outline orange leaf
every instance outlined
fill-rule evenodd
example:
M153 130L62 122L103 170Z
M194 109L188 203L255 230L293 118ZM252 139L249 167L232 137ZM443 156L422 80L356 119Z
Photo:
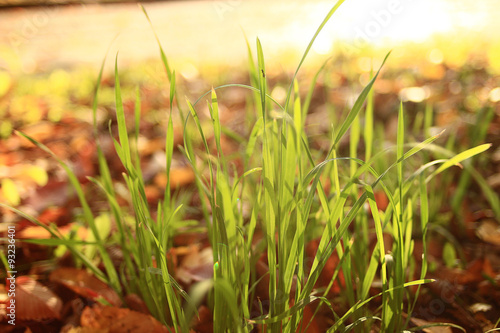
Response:
M49 207L43 211L38 217L38 220L42 223L47 225L51 222L57 223L61 218L69 215L68 211L66 208L62 207Z
M87 306L83 311L80 320L81 326L91 328L97 331L100 330L105 330L109 333L120 333L124 332L135 333L164 333L168 332L168 329L151 316L127 309L115 307L104 307L95 305L91 308Z
M59 268L52 272L50 276L50 281L59 283L65 286L81 296L92 299L96 299L100 296L107 300L111 305L120 306L122 302L120 298L112 288L91 274L84 270L73 268Z
M58 319L61 317L62 303L58 296L53 293L50 289L27 276L22 276L15 279L16 283L15 297L10 299L9 302L15 301L16 311L16 318L23 320L31 320L38 321L50 319Z
M28 226L19 232L19 238L24 239L47 239L51 238L50 233L44 228L40 226ZM73 227L74 223L69 224L58 228L59 232L63 235L68 235ZM78 225L77 234L80 239L85 240L87 236L87 229Z
M175 168L173 167L170 171L170 188L173 189L180 187L186 186L194 182L195 176L193 170L189 167L183 167ZM166 187L167 180L167 176L163 173L161 173L156 176L154 180L156 185L162 188Z

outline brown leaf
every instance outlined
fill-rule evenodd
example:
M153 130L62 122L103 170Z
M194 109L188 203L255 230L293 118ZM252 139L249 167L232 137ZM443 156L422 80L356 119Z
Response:
M42 211L51 206L67 206L68 201L74 196L67 182L65 181L60 181L50 180L47 185L39 189L32 195L25 200L25 205L37 211Z
M22 276L15 279L16 283L15 297L10 299L9 302L15 301L16 311L16 318L23 320L31 320L38 321L50 319L61 319L62 301L50 289L27 276Z
M61 333L107 333L109 332L108 329L98 329L87 327L64 327L61 329Z
M36 140L41 142L50 138L54 135L54 129L55 125L53 123L46 121L42 121L35 124L30 125L21 129L22 132ZM33 145L29 140L22 138L22 145L25 147L32 147Z
M212 333L214 327L213 322L212 313L208 307L203 305L198 309L198 316L194 318L194 323L193 328L195 332L202 333Z
M128 307L132 310L142 313L146 314L150 314L149 310L145 302L136 294L131 293L131 294L126 295L124 299Z
M200 251L198 247L192 247L192 252L185 257L182 261L176 273L176 277L181 281L188 284L194 281L200 281L212 278L213 274L213 257L212 250L209 246Z
M168 329L150 315L147 315L127 309L115 307L104 307L96 305L92 307L86 307L83 312L80 321L81 326L94 329L95 330L105 330L109 333L120 333L124 332L135 333L164 333L168 332Z
M453 268L452 269L445 267L440 268L436 273L436 275L439 280L446 281L454 286L465 285L477 283L481 282L484 279L482 275L484 263L484 259L476 259L470 263L466 269ZM430 288L437 287L439 283L435 284L430 284L429 286ZM442 284L445 286L447 284Z
M153 204L157 202L162 194L164 193L162 192L161 192L159 188L153 185L146 185L144 189L144 190L146 197L148 203Z
M105 283L100 280L86 271L84 270L73 268L59 268L52 272L50 276L50 280L61 284L65 286L81 296L96 300L101 296L113 305L120 306L122 302L114 290Z
M376 191L374 194L376 203L379 210L385 211L389 204L389 201L387 195L382 191Z
M486 220L480 225L476 232L478 237L481 239L485 242L495 245L500 245L500 225L495 222L492 220Z
M66 208L64 207L49 207L43 211L38 217L38 221L42 223L47 225L52 222L53 223L59 224L58 222L64 218L68 218L70 214Z

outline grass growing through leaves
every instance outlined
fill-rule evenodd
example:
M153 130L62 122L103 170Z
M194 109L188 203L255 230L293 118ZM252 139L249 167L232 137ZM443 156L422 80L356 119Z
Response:
M82 242L77 244L96 247L98 256L91 258L70 239L21 212L13 210L47 229L56 241L31 240L46 245L64 245L84 265L121 295L136 293L141 295L152 315L176 332L188 332L198 306L205 297L213 314L214 332L250 332L256 325L272 332L307 332L312 322L304 320L303 312L307 305L322 304L331 310L332 323L329 332L356 330L361 333L376 323L384 333L400 331L409 325L403 314L410 315L422 284L427 283L426 236L429 226L430 206L428 186L444 170L486 150L490 146L483 144L456 155L432 144L440 135L430 136L422 142L407 142L404 105L400 105L396 146L383 151L373 144L376 136L373 121L373 86L388 55L345 117L332 126L330 150L321 157L311 149L305 131L305 122L316 79L325 66L321 67L310 86L308 95L302 102L296 77L316 37L343 1L339 1L329 12L311 40L290 82L285 103L281 105L270 97L263 48L258 38L256 44L257 58L255 62L249 45L249 70L251 85L228 85L214 88L195 102L186 100L187 110L178 109L184 122L184 144L179 148L188 160L196 176L196 185L213 255L213 279L194 285L189 293L185 292L172 276L166 254L184 209L181 199L170 191L170 172L174 148L172 114L175 102L181 104L176 91L175 75L161 46L160 52L170 86L170 110L165 145L167 185L163 199L152 208L147 201L138 152L139 124L141 116L141 95L136 94L135 129L131 132L126 126L117 61L115 59L115 92L118 138L114 140L115 150L126 171L123 175L129 194L129 205L133 211L119 205L108 165L100 146L98 152L100 177L90 179L106 196L117 231L113 239L121 248L124 259L119 268L113 265L82 188L72 170L46 147L23 133L19 133L56 158L67 173L82 205L85 221L93 235L94 242ZM221 134L227 131L220 122L218 89L247 89L251 93L254 119L248 140L241 154L245 171L239 172L224 154L221 143ZM261 255L268 257L268 300L255 297L256 280L254 268ZM335 281L341 275L346 284L341 294L349 309L343 313L336 313L327 296ZM439 150L446 158L425 163L415 171L409 170L406 163L413 155L428 149ZM335 251L340 260L327 287L315 288L327 260ZM421 272L415 272L413 232L419 226L424 242ZM455 207L471 178L481 179L471 165L467 167L454 202ZM206 95L211 124L208 128L200 118L197 108ZM306 243L321 234L315 256L311 259L306 253ZM375 198L376 191L383 191L390 201L383 211ZM341 156L340 143L349 134L350 156ZM382 297L381 307L373 313L366 306L371 300ZM357 147L362 138L365 145L364 160L357 156ZM259 228L265 237L255 247L253 238ZM374 233L377 240L374 250L369 252L369 235ZM93 108L95 126L99 87L96 87ZM385 248L384 233L392 235L392 248ZM479 143L484 136L484 127L479 127L475 142ZM215 138L215 154L210 147L207 131ZM378 295L369 294L375 283L381 287ZM426 118L423 130L428 133L431 122ZM407 290L408 286L418 286L416 294ZM250 207L249 218L243 211L243 205ZM375 165L387 165L382 171ZM490 193L490 201L499 199ZM97 81L102 77L104 62ZM103 263L104 272L96 263Z

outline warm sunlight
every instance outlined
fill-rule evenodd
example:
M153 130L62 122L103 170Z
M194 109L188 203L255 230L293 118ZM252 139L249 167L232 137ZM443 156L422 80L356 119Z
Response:
M218 333L453 332L484 333L500 329L500 0L153 0L140 4L126 0L0 0L0 332Z
M168 54L174 59L186 58L195 63L223 63L227 65L238 65L246 58L244 35L252 42L258 35L270 58L282 57L284 52L297 55L304 50L321 19L328 11L332 2L323 0L303 2L274 0L276 1L217 1L145 3L161 40L165 43ZM78 7L49 7L19 11L0 11L0 43L3 47L4 58L9 54L21 61L20 67L26 71L56 61L65 63L74 61L99 64L102 56L111 43L112 53L121 50L123 61L135 61L155 57L155 42L148 25L135 5L119 5L115 8L87 6ZM500 10L493 0L474 1L468 0L455 1L447 0L351 0L344 3L322 31L313 47L314 54L324 55L343 49L355 53L371 44L382 45L388 49L398 47L403 42L423 43L435 34L444 34L453 39L459 36L469 39L492 39L500 24L496 19ZM99 40L94 37L96 30L100 35ZM217 43L217 48L211 47L212 43Z

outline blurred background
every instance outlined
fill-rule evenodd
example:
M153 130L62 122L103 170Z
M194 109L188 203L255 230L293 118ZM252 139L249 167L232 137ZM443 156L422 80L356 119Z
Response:
M500 41L498 37L500 8L495 0L376 0L351 0L345 2L330 21L315 43L309 64L319 57L323 59L329 55L342 52L350 56L358 56L372 44L385 51L393 49L396 57L414 53L416 45L433 64L447 60L458 65L466 62L471 54L483 49L484 55L495 70L500 69ZM210 65L240 66L246 59L245 35L253 47L256 36L261 39L268 61L274 67L295 65L321 21L335 1L257 1L223 0L219 1L168 1L143 3L169 58L180 65L180 69L188 72L195 67ZM137 4L111 1L85 3L69 1L10 1L0 0L0 67L13 72L30 73L63 66L84 65L99 66L108 48L113 56L119 51L122 65L158 58L158 51L152 30ZM61 7L54 4L67 3Z
M132 111L135 88L140 86L145 126L149 140L163 137L168 106L168 85L155 36L155 31L177 78L177 86L183 96L196 100L213 86L231 83L249 84L247 39L255 58L255 40L259 36L265 53L267 74L272 97L283 103L289 82L310 40L335 1L249 1L233 0L211 1L156 1L143 3L151 21L151 25L137 3L121 2L75 3L71 1L0 1L0 138L11 138L0 152L12 152L20 147L11 136L14 129L30 130L43 139L61 122L61 143L72 134L68 127L75 119L91 125L93 93L100 65L108 53L97 112L106 133L109 119L114 118L114 58L117 54L125 104ZM330 144L326 134L353 102L388 52L392 53L375 85L375 115L382 145L396 137L398 103L403 100L414 134L413 140L419 140L446 129L438 143L454 151L461 151L481 142L494 143L489 156L485 154L482 173L493 190L500 191L500 38L500 8L495 0L347 0L333 16L316 39L298 77L302 94L306 94L309 83L319 67L328 59L327 69L318 77L311 103L308 128L320 151ZM236 89L220 90L227 124L245 138L249 133L247 94ZM20 152L0 161L13 166L25 157ZM76 149L65 147L59 150L70 156ZM478 127L483 122L487 128ZM500 207L496 211L500 218Z

